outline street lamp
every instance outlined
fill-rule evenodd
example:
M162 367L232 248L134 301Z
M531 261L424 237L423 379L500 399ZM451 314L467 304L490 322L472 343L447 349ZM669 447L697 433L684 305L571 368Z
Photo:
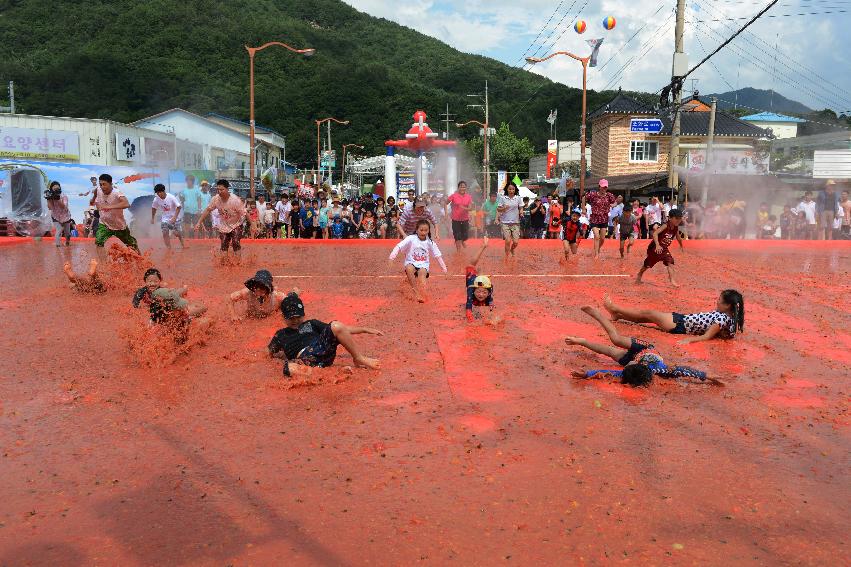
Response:
M346 147L355 147L363 150L364 146L352 143L343 145L342 162L341 180L341 184L345 185L346 154Z
M250 140L250 198L254 200L255 194L255 127L254 104L254 57L256 53L270 46L275 45L283 47L292 52L302 54L307 57L311 56L315 53L315 49L311 48L303 49L297 49L281 42L274 41L263 44L259 47L250 47L246 45L245 47L248 52L250 61L250 128L249 132Z
M529 63L533 64L542 62L558 55L562 55L570 57L580 62L583 68L582 87L582 107L581 130L581 150L579 184L580 184L580 198L584 197L585 189L586 157L585 153L586 147L586 110L587 88L587 67L591 57L580 57L572 53L564 51L559 51L542 58L532 57L526 57L525 60Z
M329 151L330 149L330 122L332 121L343 125L347 125L351 122L348 120L341 120L331 117L315 120L317 130L317 178L316 180L318 188L320 183L321 165L320 135L320 126L322 123L329 122ZM329 170L330 172L330 165Z
M490 185L488 151L488 142L489 126L487 122L483 123L475 120L470 120L464 123L456 123L456 127L461 128L470 124L476 124L483 128L483 167L485 176L484 180L485 198L490 194Z

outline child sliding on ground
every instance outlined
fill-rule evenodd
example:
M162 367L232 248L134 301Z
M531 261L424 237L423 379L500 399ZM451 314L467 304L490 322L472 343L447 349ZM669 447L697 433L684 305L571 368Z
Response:
M668 249L676 237L682 252L683 250L683 239L678 229L683 219L683 212L679 209L672 209L668 215L668 221L654 229L652 233L652 242L648 245L646 258L636 277L635 283L640 285L644 273L659 262L663 262L667 270L670 282L673 287L679 287L674 278L674 259Z
M491 280L486 276L482 275L478 275L476 267L489 243L489 239L486 235L483 241L483 245L471 263L466 269L466 293L467 297L466 306L466 317L469 322L473 322L475 318L482 318L484 309L488 310L489 317L486 322L493 324L498 323L498 318L494 315L493 294L493 288Z
M101 294L106 292L106 286L97 273L98 260L92 259L89 264L89 268L86 276L79 276L74 272L70 262L66 262L62 268L69 281L70 288L77 292L89 294Z
M238 322L241 318L236 311L236 302L246 301L246 316L250 318L265 318L278 309L285 296L282 292L274 291L273 275L267 270L259 270L253 277L246 281L243 288L230 295L228 304L232 320Z
M645 386L651 382L653 375L671 379L695 379L715 385L724 385L720 381L708 378L705 372L685 366L669 366L665 364L662 357L654 349L654 345L636 339L620 335L610 321L603 317L598 310L590 306L586 306L581 309L597 321L609 335L612 345L594 343L580 337L571 336L564 338L567 345L579 345L597 353L606 355L624 367L623 370L606 370L574 371L572 376L580 378L590 378L599 374L620 377L621 383L632 386Z
M332 365L336 356L337 346L341 345L351 354L355 366L373 369L380 368L380 361L363 355L354 341L353 334L370 334L383 336L382 332L375 329L360 327L351 327L336 321L326 323L313 319L305 321L305 311L303 303L298 294L299 290L295 289L283 299L280 307L286 326L275 333L268 346L271 357L284 359L283 373L287 378L296 375L308 375L312 372L308 367L327 367Z
M207 309L204 305L197 303L191 303L183 297L188 291L186 287L178 288L168 288L162 287L162 274L155 268L150 268L145 273L143 277L145 285L137 290L132 300L132 304L136 308L147 306L150 313L150 323L164 325L171 328L178 342L186 341L186 333L189 323L196 318L204 327L210 323L204 318L199 318Z
M721 292L717 302L715 311L689 314L684 315L679 313L644 309L632 309L615 304L609 297L605 298L604 306L611 315L613 322L620 319L637 323L652 323L662 330L672 334L693 335L678 342L684 344L710 340L717 337L722 339L733 338L737 331L743 331L744 319L744 297L736 290L729 289Z
M417 301L421 303L425 303L424 291L426 280L429 276L430 258L432 254L436 259L446 274L447 268L442 258L442 254L436 244L431 240L429 220L422 219L417 222L415 233L406 237L395 246L389 257L390 264L401 251L406 252L405 265L405 271L409 282L415 293Z

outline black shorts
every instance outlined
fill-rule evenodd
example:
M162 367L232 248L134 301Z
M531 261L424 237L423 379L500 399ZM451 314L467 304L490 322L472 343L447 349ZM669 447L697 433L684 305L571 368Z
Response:
M418 274L421 268L417 268L417 267L414 266L415 277L418 277ZM424 268L422 268L426 273L426 278L427 280L430 276L429 271Z
M607 223L595 223L590 225L590 229L598 228L606 230L608 230L609 226Z
M460 221L452 220L452 230L453 236L455 241L459 241L463 242L469 239L469 221Z
M332 365L335 359L339 342L332 330L330 322L326 328L306 347L298 354L297 361L309 366L320 367L327 367Z
M634 360L638 354L655 346L635 338L631 338L631 344L627 352L622 358L618 360L618 364L625 366Z
M669 332L672 334L687 334L684 322L685 318L683 314L676 313L672 313L673 322L675 323L675 327Z
M625 234L623 233L620 234L620 239L621 241L625 241L630 239L634 237L634 232L630 232Z

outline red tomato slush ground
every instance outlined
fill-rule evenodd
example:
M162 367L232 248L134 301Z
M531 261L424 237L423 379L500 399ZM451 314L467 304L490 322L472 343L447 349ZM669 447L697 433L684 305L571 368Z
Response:
M448 240L441 241L453 278L434 273L428 283L430 302L418 306L400 278L277 278L278 287L300 286L309 317L377 327L387 336L356 336L366 354L381 357L382 371L341 372L351 359L341 348L334 369L319 372L318 384L289 389L264 349L281 318L230 323L223 299L262 266L276 275L400 275L401 260L388 267L389 242L245 244L243 266L223 266L211 257L212 241L193 241L191 249L166 256L158 241L144 241L169 285L190 285L189 299L206 303L216 321L205 342L182 354L145 333L146 313L130 308L131 291L141 285L141 266L101 265L102 276L116 287L101 297L70 292L60 269L68 257L82 274L94 249L92 241L75 241L70 251L28 240L0 248L0 565L407 565L416 564L848 565L851 498L849 435L851 248L847 242L699 241L673 251L682 288L670 289L661 265L648 272L639 288L628 278L521 278L517 274L635 274L647 245L639 241L627 261L618 259L614 241L606 241L603 260L593 262L587 240L567 266L559 265L560 242L522 241L516 262L503 264L501 242L493 242L480 265L481 273L494 274L496 305L506 321L495 329L464 321L463 261ZM625 304L689 312L712 309L720 290L737 288L746 295L746 331L733 340L678 346L674 335L619 322L621 332L653 341L669 361L700 367L727 383L726 389L656 380L648 389L629 389L608 381L574 380L573 369L614 368L605 358L563 343L563 335L576 334L607 342L604 333L579 308L586 303L600 305L606 292Z

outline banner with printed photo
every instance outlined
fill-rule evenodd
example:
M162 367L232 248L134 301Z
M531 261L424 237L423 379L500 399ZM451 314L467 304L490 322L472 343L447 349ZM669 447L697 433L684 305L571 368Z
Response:
M503 170L497 170L497 184L498 194L503 194L505 185L507 184L507 171Z
M714 174L723 175L735 174L742 175L765 175L769 173L769 153L750 149L733 150L725 149L713 150L712 157L713 164L709 167L709 172ZM706 149L690 149L688 153L688 170L692 172L702 172L706 170Z
M153 186L158 183L163 183L169 193L181 198L185 189L191 184L197 189L201 179L214 179L214 172L205 170L176 170L129 166L109 166L20 160L0 160L0 215L16 221L28 220L15 215L35 218L44 217L47 206L43 194L48 182L59 181L63 195L68 197L72 217L77 223L82 223L91 198L92 185L90 178L106 173L112 176L114 187L126 196L131 205L126 217L129 223L135 214L150 215L150 205L153 200ZM13 189L13 179L17 183Z

